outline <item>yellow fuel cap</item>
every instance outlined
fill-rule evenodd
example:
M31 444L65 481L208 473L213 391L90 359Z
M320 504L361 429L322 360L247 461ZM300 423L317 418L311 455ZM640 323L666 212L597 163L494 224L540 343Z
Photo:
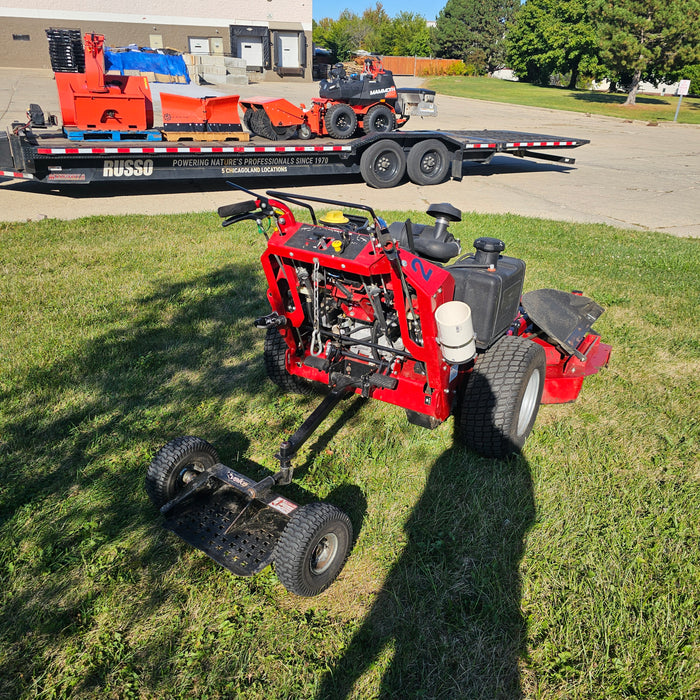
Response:
M334 225L349 223L349 219L344 215L342 211L337 210L333 210L326 213L320 220L323 223Z
M331 245L334 250L338 253L342 252L343 244L341 240L334 240Z

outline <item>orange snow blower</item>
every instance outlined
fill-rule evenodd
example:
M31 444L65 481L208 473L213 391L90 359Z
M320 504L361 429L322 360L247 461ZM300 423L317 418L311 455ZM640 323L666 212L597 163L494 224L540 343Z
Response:
M150 89L146 79L138 76L105 75L104 60L104 35L91 33L84 36L85 58L85 72L55 72L55 76L64 127L71 127L84 130L103 130L116 131L147 130L153 126L153 105Z

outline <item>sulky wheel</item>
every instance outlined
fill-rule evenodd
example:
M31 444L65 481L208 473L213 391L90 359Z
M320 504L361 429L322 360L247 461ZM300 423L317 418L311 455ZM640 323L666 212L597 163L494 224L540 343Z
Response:
M352 525L347 515L340 509L330 504L317 502L302 507L295 511L282 533L276 548L274 557L276 573L280 581L289 592L301 596L312 596L317 595L330 586L341 570L349 553L352 543Z
M406 170L406 156L401 146L394 141L385 138L368 147L361 156L360 165L361 174L365 182L372 187L379 188L388 188L396 186L401 182Z
M374 132L386 132L393 131L396 127L396 118L394 113L391 108L384 104L378 104L369 109L363 120L363 129L366 134Z
M332 138L341 139L347 139L352 137L357 127L357 116L351 107L345 104L335 104L328 109L324 117L324 122L326 130Z
M312 391L312 384L299 377L289 374L286 368L285 360L288 347L278 329L272 327L267 329L264 345L264 351L263 356L265 368L268 378L285 393L294 393L308 396Z
M213 466L218 463L218 455L214 447L203 439L190 436L175 438L159 450L153 459L148 469L145 486L148 495L155 506L159 508L174 498L181 489L199 473Z
M544 386L546 359L544 349L535 342L516 336L504 336L494 345L478 357L471 375L467 378L459 408L458 429L464 445L485 457L503 457L521 449L532 429L539 407Z
M432 185L442 183L447 176L450 165L449 151L445 145L436 139L429 139L420 142L410 149L407 159L407 170L410 180L417 185Z

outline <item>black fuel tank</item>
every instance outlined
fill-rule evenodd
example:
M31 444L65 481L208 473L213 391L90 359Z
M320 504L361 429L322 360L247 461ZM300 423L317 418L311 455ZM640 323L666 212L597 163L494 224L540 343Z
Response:
M525 277L525 262L519 259L501 255L506 246L501 240L493 238L479 238L474 243L477 253L464 256L451 265L445 266L455 279L455 290L454 299L467 303L471 307L477 349L486 349L506 331L517 315Z

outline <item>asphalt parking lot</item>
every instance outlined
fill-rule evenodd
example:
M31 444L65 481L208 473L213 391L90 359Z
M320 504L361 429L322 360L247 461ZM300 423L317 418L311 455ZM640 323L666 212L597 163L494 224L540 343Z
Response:
M438 117L412 120L405 129L505 129L587 139L592 143L565 153L577 159L574 166L497 155L489 165L465 165L464 179L426 188L408 182L392 190L373 190L357 178L330 183L290 178L245 182L260 189L271 187L394 210L425 209L431 202L449 202L464 212L509 213L577 222L598 222L626 228L663 231L676 236L700 237L700 126L672 124L650 125L644 122L449 97L438 95ZM0 219L12 221L36 220L50 217L66 219L92 215L135 213L155 214L211 210L240 198L224 182L196 181L133 186L96 185L57 190L43 184L4 179L0 183ZM47 111L60 115L53 74L47 70L0 69L0 127L5 128L14 120L22 120L30 102L38 103ZM296 103L309 102L317 93L317 83L263 83L237 87L152 84L157 125L160 121L158 96L161 91L200 95L235 93L245 96L264 95L285 97ZM418 79L397 77L398 85L414 86L421 83Z

